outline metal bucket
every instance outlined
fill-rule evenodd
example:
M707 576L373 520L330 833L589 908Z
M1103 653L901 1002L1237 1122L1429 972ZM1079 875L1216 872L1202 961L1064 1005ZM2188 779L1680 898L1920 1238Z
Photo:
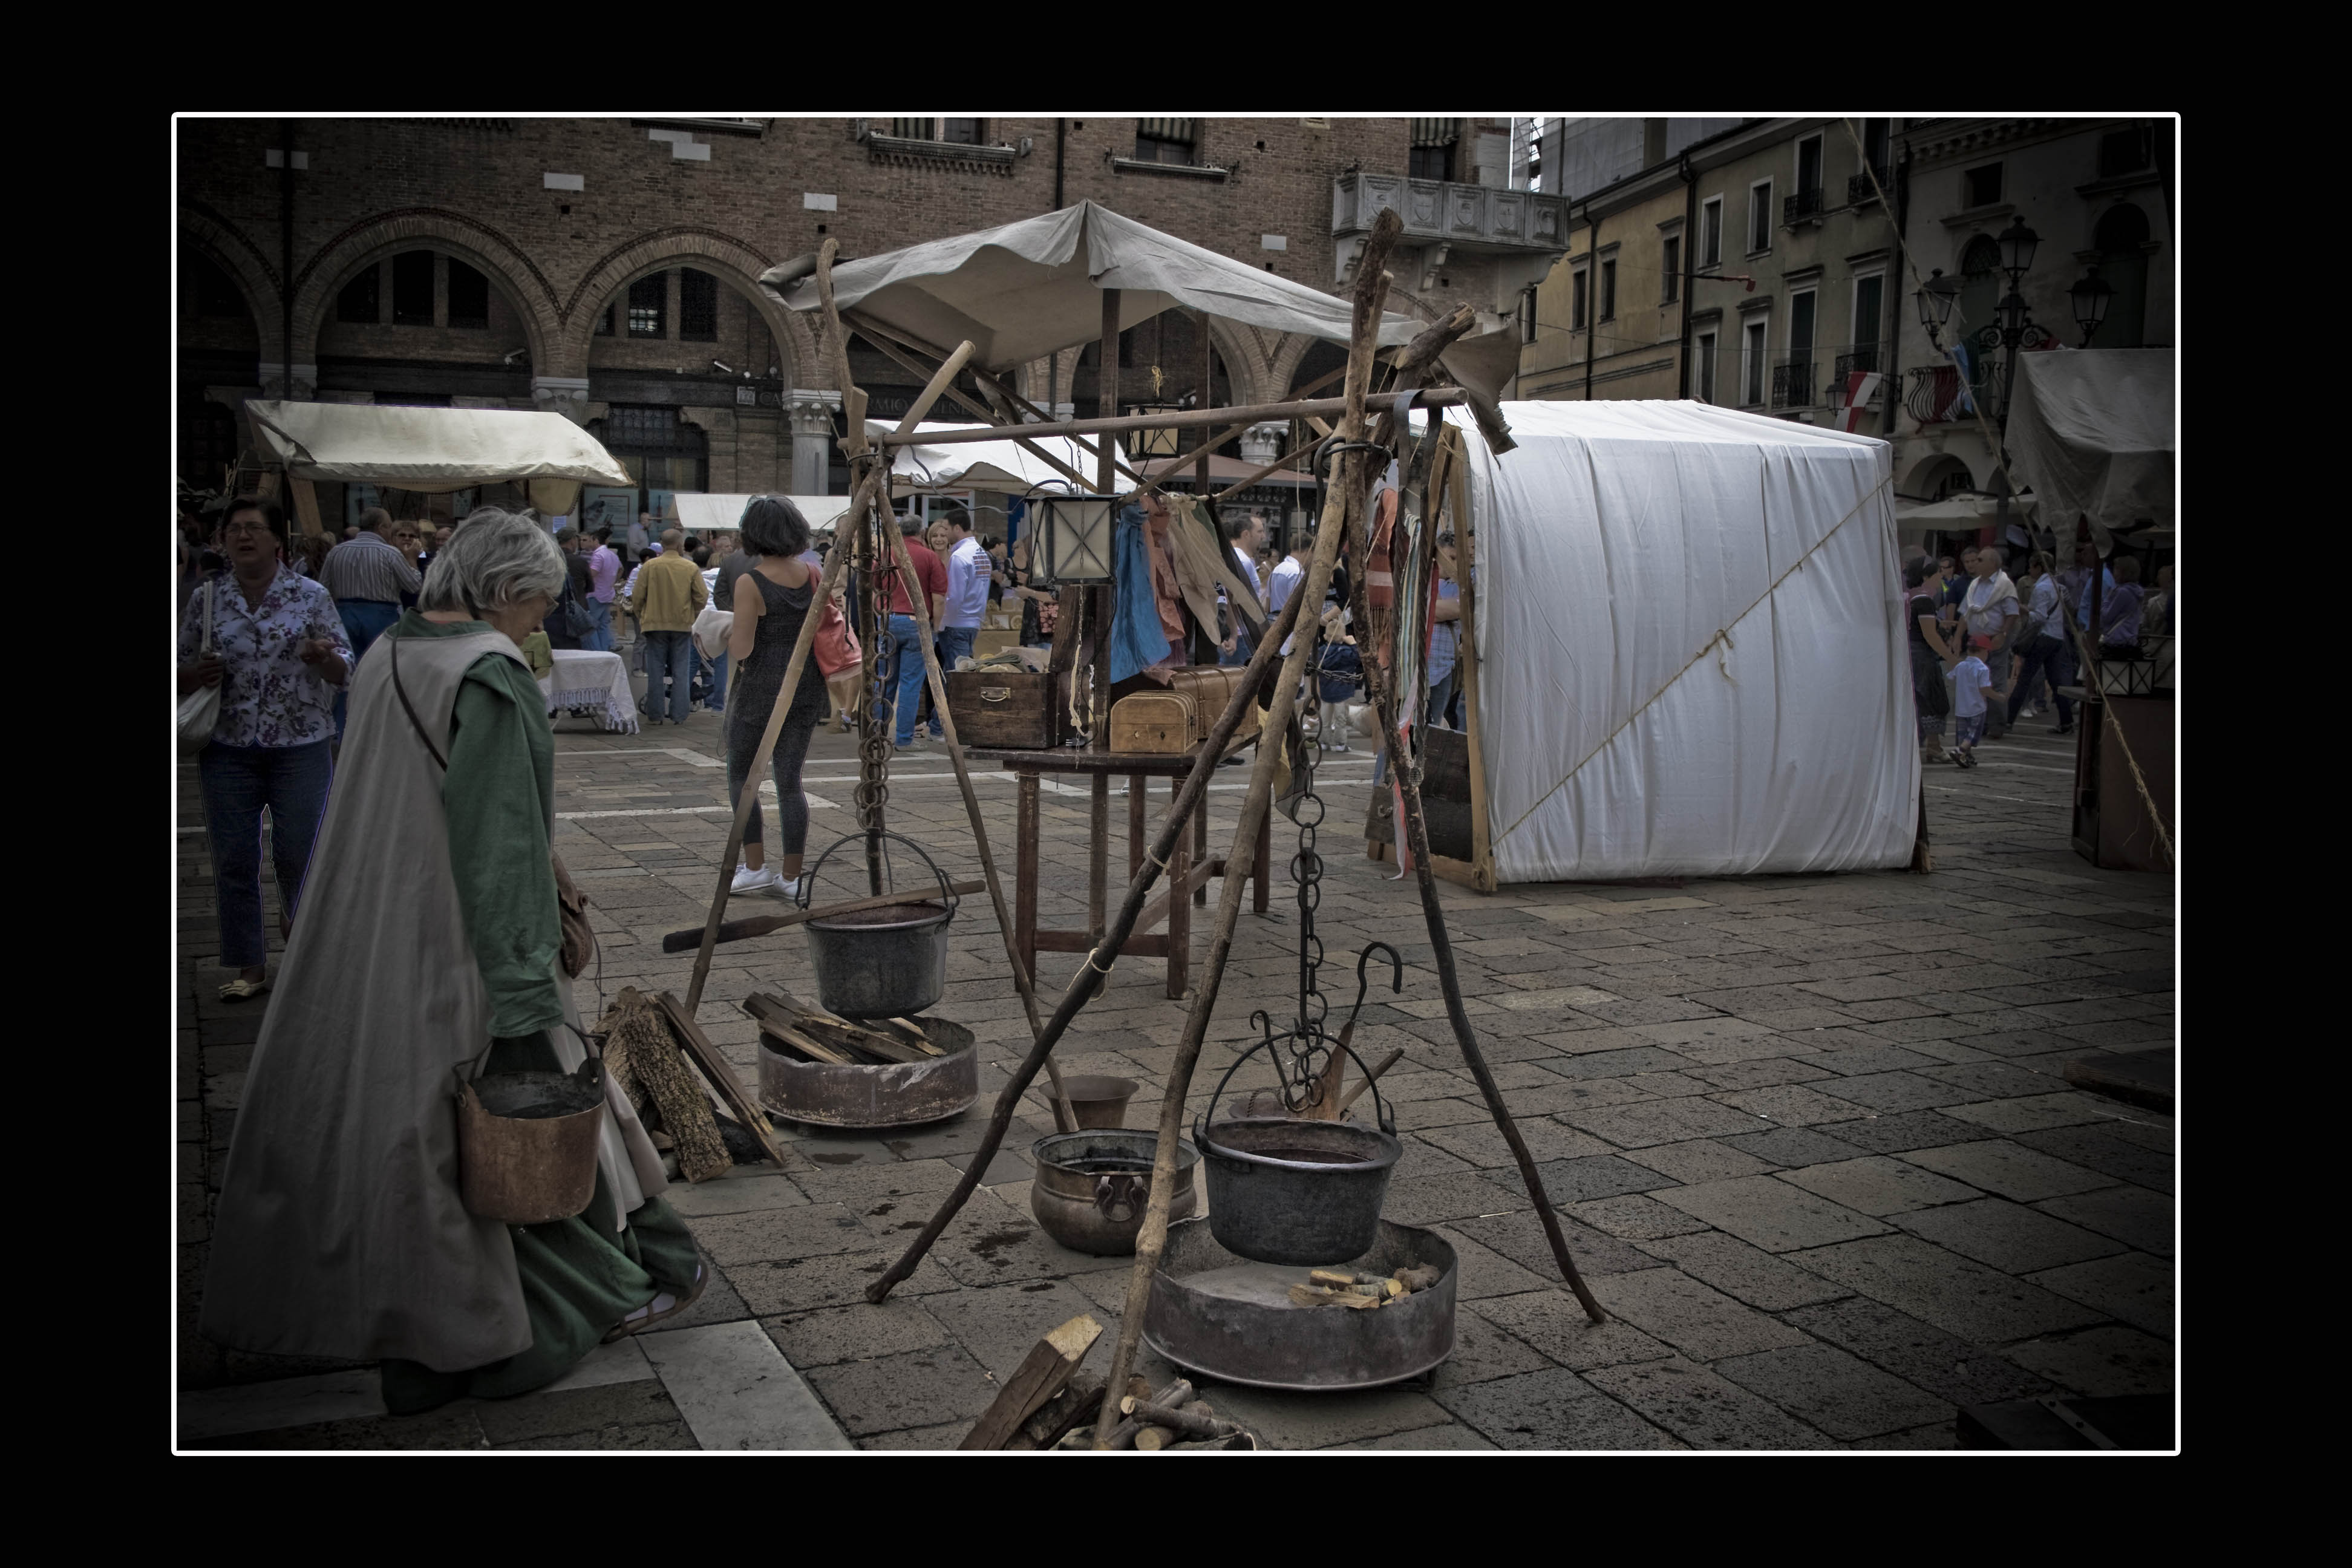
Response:
M1221 1246L1241 1257L1265 1263L1323 1266L1363 1255L1378 1236L1381 1210L1392 1169L1403 1152L1389 1110L1372 1084L1380 1126L1281 1118L1234 1119L1211 1123L1225 1081L1221 1081L1208 1113L1195 1122L1195 1142L1205 1159L1211 1233ZM1237 1058L1234 1070L1263 1044Z
M935 1016L923 1020L923 1029L948 1055L921 1062L887 1065L843 1064L799 1060L772 1049L763 1036L759 1047L758 1097L763 1108L790 1120L824 1126L871 1129L924 1124L960 1114L973 1106L979 1094L975 1037L968 1028Z
M805 921L804 926L821 1006L838 1016L855 1019L913 1016L936 1004L945 992L949 927L958 904L945 876L920 847L898 834L883 834L914 850L939 880L940 900L910 894L907 902ZM801 907L807 909L817 872L841 845L864 839L866 835L853 833L826 849L803 885Z
M1079 1130L1105 1129L1115 1130L1123 1128L1126 1108L1139 1086L1135 1080L1103 1075L1073 1075L1061 1080Z
M540 1224L578 1215L589 1206L594 1189L605 1092L602 1061L593 1054L572 1074L532 1071L458 1079L458 1148L461 1199L469 1214L509 1224Z
M1157 1143L1156 1131L1102 1130L1048 1135L1031 1147L1034 1172L1031 1186L1032 1213L1049 1235L1066 1247L1100 1256L1131 1256L1145 1215ZM1170 1211L1171 1222L1187 1217L1198 1206L1193 1174L1200 1157L1192 1144L1180 1141Z

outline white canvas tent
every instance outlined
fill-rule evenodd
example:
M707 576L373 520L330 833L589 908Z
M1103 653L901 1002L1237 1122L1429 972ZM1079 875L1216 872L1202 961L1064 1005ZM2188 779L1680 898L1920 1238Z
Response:
M2153 520L2153 532L2169 541L2175 532L2175 365L2171 350L2129 349L2021 354L2016 386L2005 436L2018 479L2050 501L2042 525L2070 531L2077 515L2086 515L2103 549L2111 531L2126 530L2142 520Z
M707 538L713 532L736 531L752 495L675 492L672 499L678 514L678 525L685 531ZM826 531L846 510L852 497L793 495L786 498L796 506L814 531Z
M427 493L446 493L500 480L525 483L533 507L548 517L571 512L583 483L628 487L633 479L588 432L560 415L544 412L251 400L244 405L253 426L292 479L376 484Z
M1898 566L1887 443L1688 402L1507 403L1517 450L1496 458L1462 409L1446 414L1468 445L1469 496L1475 533L1479 753L1470 760L1489 840L1474 850L1500 883L1839 870L1907 865L1912 856L1920 777L1906 654L1894 595Z
M1103 332L1101 290L1118 289L1118 325L1122 331L1179 305L1269 331L1304 334L1345 345L1350 339L1352 302L1150 227L1089 200L994 228L930 241L835 267L832 277L837 308L942 349L969 339L977 347L973 363L992 373L1006 373L1058 350L1099 341ZM1449 373L1492 397L1517 369L1517 348L1501 317L1481 312L1477 335L1464 340L1441 361ZM791 310L819 310L813 255L791 260L761 275L763 289ZM1377 338L1381 349L1402 348L1424 328L1412 316L1386 313Z
M1000 441L901 447L893 451L892 487L895 493L940 489L976 489L1021 496L1041 487L1061 491L1075 488L1068 477L1013 439ZM1089 472L1095 460L1069 437L1034 437L1037 445L1081 473ZM925 422L918 426L915 434L987 427L971 424ZM867 420L866 430L869 438L890 433L897 426L890 421Z

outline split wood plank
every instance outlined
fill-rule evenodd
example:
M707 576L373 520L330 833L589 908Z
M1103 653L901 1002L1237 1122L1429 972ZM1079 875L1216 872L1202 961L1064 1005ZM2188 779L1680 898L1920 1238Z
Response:
M1050 1331L1035 1343L959 1447L961 1450L984 1451L1003 1448L1026 1420L1069 1383L1085 1357L1104 1331L1102 1324L1089 1314L1080 1314Z
M725 1100L735 1117L748 1127L770 1161L782 1168L785 1157L761 1107L738 1079L730 1065L696 1024L690 1012L671 993L662 992L656 1001L668 1016L685 1049L712 1088Z

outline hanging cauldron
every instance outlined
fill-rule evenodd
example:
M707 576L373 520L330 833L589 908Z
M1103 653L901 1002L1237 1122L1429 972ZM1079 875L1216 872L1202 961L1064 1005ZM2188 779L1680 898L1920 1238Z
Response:
M1390 1174L1402 1152L1391 1112L1371 1084L1380 1125L1279 1118L1213 1119L1223 1089L1243 1060L1273 1044L1264 1040L1239 1057L1219 1085L1207 1114L1195 1122L1194 1138L1206 1172L1210 1229L1218 1244L1235 1255L1264 1263L1323 1266L1356 1258L1373 1246ZM1367 1077L1363 1064L1349 1047L1335 1042Z
M853 1020L912 1016L938 1003L945 990L949 928L958 903L946 876L919 847L895 832L878 836L903 844L919 857L939 882L939 899L909 894L904 902L810 920L804 925L821 1006L838 1016ZM803 883L799 903L805 910L814 889L816 873L842 845L863 840L868 836L855 832L829 846Z

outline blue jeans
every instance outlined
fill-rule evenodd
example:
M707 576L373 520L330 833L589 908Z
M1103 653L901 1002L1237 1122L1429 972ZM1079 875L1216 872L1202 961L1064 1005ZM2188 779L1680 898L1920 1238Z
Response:
M898 745L911 745L919 705L919 696L926 678L918 624L911 615L893 615L889 618L895 689L894 734Z
M2013 725L2018 713L2029 698L2039 678L2046 677L2052 688L2062 726L2070 727L2074 724L2073 701L2055 693L2061 685L2071 683L2073 661L2071 645L2057 636L2045 636L2038 638L2025 650L2023 668L2008 707L2008 721Z
M336 601L338 614L352 646L354 668L376 637L397 622L402 613L401 606L394 603L364 600ZM348 679L336 689L333 705L338 741L341 738L345 728Z
M596 599L592 595L585 602L596 626L581 639L583 648L600 651L613 651L614 641L612 626L610 602Z
M1236 615L1235 647L1231 652L1221 653L1219 664L1225 667L1245 667L1255 652L1255 638L1247 625L1240 623Z
M271 815L273 853L281 906L290 921L299 899L310 857L325 811L331 780L331 742L322 740L292 747L238 747L213 742L199 755L200 782L212 854L222 965L231 969L257 968L266 963L267 942L262 921L260 820L265 805Z
M720 655L707 663L709 671L709 687L706 706L712 711L723 711L725 700L730 656L723 650Z
M672 723L684 724L689 713L693 651L689 631L646 631L645 666L647 680L645 708L648 716L657 721L662 715L665 704L663 683L666 676L667 682L667 706Z

